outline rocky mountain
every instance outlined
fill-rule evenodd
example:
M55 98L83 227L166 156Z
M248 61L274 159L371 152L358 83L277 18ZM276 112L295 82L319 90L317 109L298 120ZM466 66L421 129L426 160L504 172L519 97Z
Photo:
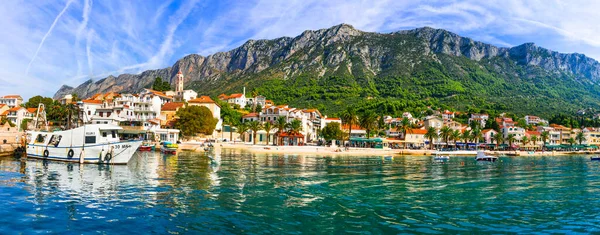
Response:
M65 85L53 96L58 99L66 94L76 93L81 97L87 97L100 92L135 92L150 86L156 77L172 80L180 69L184 74L187 88L195 89L201 94L215 95L223 92L240 91L243 86L265 93L276 102L283 102L300 105L315 106L333 112L339 110L340 101L349 99L358 102L374 98L401 101L405 99L434 99L418 105L446 105L458 108L470 105L484 108L523 112L533 108L537 111L540 102L550 99L555 101L552 105L539 111L547 112L556 107L568 112L582 106L598 106L599 97L600 63L581 54L567 54L555 52L529 43L511 48L504 48L480 42L443 30L426 27L385 34L359 31L346 23L326 29L308 30L295 38L285 37L269 40L250 40L239 47L227 52L221 52L205 57L193 54L178 60L172 67L146 71L140 74L123 74L116 77L112 76L96 81L88 81L74 88ZM520 103L508 102L516 98L527 99Z

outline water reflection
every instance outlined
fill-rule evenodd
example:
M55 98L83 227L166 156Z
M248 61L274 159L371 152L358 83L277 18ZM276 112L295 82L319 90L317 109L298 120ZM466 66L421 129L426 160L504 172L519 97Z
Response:
M455 157L445 162L434 162L431 156L406 157L398 156L358 157L346 156L256 155L237 150L222 150L206 154L184 153L175 156L146 152L138 153L127 166L84 165L19 158L0 158L0 196L11 199L0 202L0 223L8 225L0 228L0 234L51 232L55 233L101 231L109 233L198 233L286 233L290 232L317 233L361 232L368 231L375 233L453 233L469 231L480 232L533 232L541 228L558 231L565 224L571 225L562 232L594 232L599 226L584 222L600 216L594 208L600 205L600 201L596 196L600 190L600 166L581 156L563 157L501 158L501 162L490 164L477 164L472 157ZM21 220L9 220L17 216Z

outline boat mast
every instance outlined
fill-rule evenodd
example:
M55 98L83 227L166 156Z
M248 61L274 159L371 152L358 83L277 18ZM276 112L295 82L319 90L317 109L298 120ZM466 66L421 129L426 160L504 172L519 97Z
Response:
M42 119L41 123L42 122L45 128L45 131L48 131L48 122L46 117L45 106L43 103L39 103L38 106L37 112L36 113L36 117L34 121L34 129L37 130L38 128L38 122L40 121L40 117Z

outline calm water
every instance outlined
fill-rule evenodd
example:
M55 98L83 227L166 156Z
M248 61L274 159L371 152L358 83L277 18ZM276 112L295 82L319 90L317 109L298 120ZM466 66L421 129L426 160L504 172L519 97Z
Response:
M127 166L104 166L71 164L0 157L0 234L31 233L121 233L296 234L300 233L319 234L359 233L374 234L415 233L464 233L471 232L528 233L539 232L562 233L600 233L600 162L592 162L585 156L559 157L503 158L501 163L476 164L472 157L456 157L446 164L433 163L430 157L342 157L270 156L223 152L209 155L217 160L212 161L205 155L182 154L175 156L145 153L138 156Z

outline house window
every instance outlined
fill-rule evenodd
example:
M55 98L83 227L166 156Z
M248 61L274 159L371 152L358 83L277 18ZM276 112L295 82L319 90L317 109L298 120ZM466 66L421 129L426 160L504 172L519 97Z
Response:
M107 137L107 132L102 132L102 137Z
M116 131L114 130L111 131L112 138L116 138Z
M103 117L103 112L99 112L99 116L102 117Z

